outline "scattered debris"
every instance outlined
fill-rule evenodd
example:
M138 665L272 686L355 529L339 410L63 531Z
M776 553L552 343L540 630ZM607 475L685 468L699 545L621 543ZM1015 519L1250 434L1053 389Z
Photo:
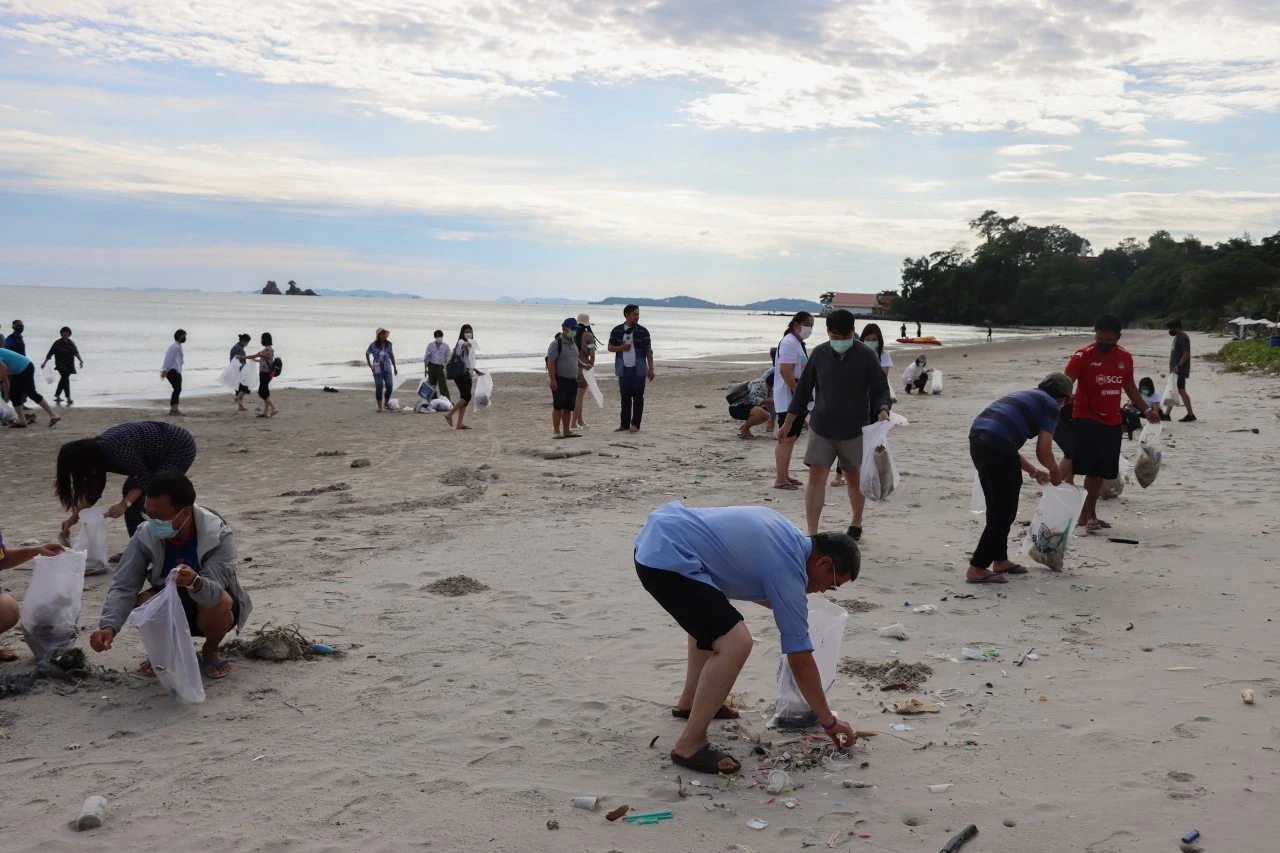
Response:
M299 497L314 496L322 494L349 490L350 486L344 482L340 482L326 486L300 490L291 490L280 494L279 497Z
M316 458L331 457L342 457L347 455L346 451L336 450L324 450L316 452L315 456Z
M746 822L746 826L755 830L763 830L769 825L768 822L757 818L752 818Z
M924 703L914 697L909 699L892 703L882 706L882 713L896 713L904 715L913 715L927 713L937 713L941 712L941 706L935 703Z
M1034 647L1022 656L1022 657L1014 666L1021 667L1028 660L1039 660L1038 656L1032 656L1035 650Z
M954 787L954 783L944 783L940 784L927 785L928 790L932 793L944 793Z
M879 608L881 605L867 601L858 599L839 599L827 598L831 601L840 606L850 613L856 614L863 613Z
M107 802L104 797L94 795L85 799L74 827L78 832L101 827L105 819Z
M934 614L938 612L938 608L933 605L921 605L913 608L913 612L921 614Z
M428 592L448 597L457 597L480 592L488 591L490 587L465 575L455 575L438 580L425 587Z
M572 806L575 808L588 811L597 811L599 804L599 798L592 796L580 796L572 798Z
M652 749L660 737L660 735L655 735L649 744L649 748Z
M895 639L903 641L909 638L905 626L901 623L895 623L895 624L883 627L876 630L876 636Z
M611 811L606 815L606 819L610 822L615 822L624 816L629 812L630 808L629 806L624 804Z
M1242 701L1247 705L1253 705L1255 702L1255 694L1254 690L1247 688L1241 690Z
M497 473L489 470L487 466L473 467L459 466L451 469L439 477L439 481L442 485L451 486L468 486L474 484L486 484L493 481L497 481L499 477Z
M316 643L301 633L298 624L274 628L270 622L256 631L249 639L235 639L223 645L221 651L226 654L239 654L249 658L279 662L286 661L294 661L315 656L314 647Z
M548 830L557 830L560 828L559 824L557 820L552 819L547 821L546 826Z
M970 824L964 828L961 832L954 836L939 853L957 853L965 843L978 834L978 830L975 824Z
M371 466L371 461L367 458L356 458L350 464L350 468L365 468Z
M73 682L78 686L82 681L91 677L84 651L77 646L53 651L38 661L33 669L26 672L14 673L6 673L0 676L0 698L27 693L34 689L35 682L40 679L54 679L65 682Z
M838 668L841 674L861 678L882 688L898 685L903 685L909 691L919 690L933 673L932 667L923 663L909 663L893 662L873 663L862 659L844 658Z

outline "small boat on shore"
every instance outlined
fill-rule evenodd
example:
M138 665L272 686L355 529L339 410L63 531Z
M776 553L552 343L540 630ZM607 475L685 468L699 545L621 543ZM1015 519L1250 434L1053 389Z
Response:
M923 336L921 337L898 338L896 343L904 344L927 345L932 345L941 346L942 342L933 336Z

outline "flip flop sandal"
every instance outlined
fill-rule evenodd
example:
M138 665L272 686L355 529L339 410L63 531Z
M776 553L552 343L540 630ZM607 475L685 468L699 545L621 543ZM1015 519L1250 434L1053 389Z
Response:
M994 573L1001 574L1022 575L1028 573L1028 570L1023 566L1019 564L1016 564L1008 569L992 570Z
M1007 579L1004 578L1002 573L993 572L979 579L966 579L966 584L994 584L998 585L1007 583Z
M799 487L795 484L791 482L786 482L788 483L776 484L772 487L775 489L780 490L796 491Z
M789 478L788 482L798 487L803 486L804 482L794 478Z
M154 669L148 657L138 667L140 673L147 677L155 677Z
M709 743L692 756L685 758L677 755L673 750L670 755L673 762L678 765L697 772L715 775L723 773L736 774L741 768L741 764L731 756L713 748ZM728 772L721 769L720 763L724 758L730 758L734 763L734 768Z
M228 661L224 659L216 661L210 661L202 657L199 662L206 677L212 680L215 680L227 677L230 673L230 665Z
M737 711L723 704L716 712L714 719L724 720L729 719L736 719L740 716ZM688 719L690 715L690 709L671 708L671 713L674 718L683 719Z

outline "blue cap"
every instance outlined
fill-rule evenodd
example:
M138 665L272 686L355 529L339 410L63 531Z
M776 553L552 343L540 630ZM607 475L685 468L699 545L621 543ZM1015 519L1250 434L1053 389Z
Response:
M576 319L571 317L565 319L562 323L562 327L570 329L575 329L578 327L578 323Z

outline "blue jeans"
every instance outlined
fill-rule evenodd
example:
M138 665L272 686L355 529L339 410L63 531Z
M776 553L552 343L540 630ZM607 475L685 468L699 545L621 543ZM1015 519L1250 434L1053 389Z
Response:
M384 372L374 373L376 401L381 402L385 399L390 400L394 387L394 377L392 373Z

